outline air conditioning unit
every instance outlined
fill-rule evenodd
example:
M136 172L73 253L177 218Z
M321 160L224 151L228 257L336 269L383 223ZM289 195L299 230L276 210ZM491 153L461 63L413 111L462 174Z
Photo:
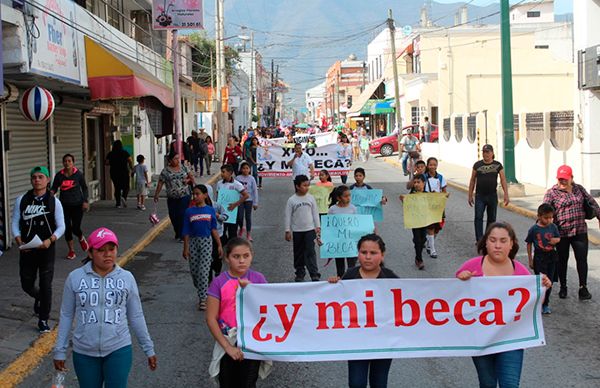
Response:
M579 89L586 90L600 90L600 45L596 45L585 49L578 52L578 79Z

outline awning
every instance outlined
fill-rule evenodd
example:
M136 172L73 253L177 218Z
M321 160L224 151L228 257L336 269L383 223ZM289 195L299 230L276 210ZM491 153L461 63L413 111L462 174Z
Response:
M110 49L105 47L85 36L85 42L88 82L92 100L103 100L126 99L154 96L165 106L170 108L174 107L174 97L172 88L162 82L141 65Z
M374 104L371 107L370 114L374 115L377 114L383 114L394 113L394 109L391 104L392 100L387 99L389 100L374 100Z
M370 114L370 109L369 112L363 113L364 107L368 100L370 100L373 95L380 85L382 84L383 80L381 80L372 83L366 86L365 90L360 94L356 100L352 105L347 114L348 117L352 117L361 114Z

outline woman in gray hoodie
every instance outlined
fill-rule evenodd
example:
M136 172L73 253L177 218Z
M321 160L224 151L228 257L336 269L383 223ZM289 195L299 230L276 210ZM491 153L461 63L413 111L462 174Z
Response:
M58 332L58 336L54 350L54 368L64 372L69 336L75 320L73 331L73 364L81 387L126 387L132 361L131 336L129 330L130 325L148 359L149 368L154 371L157 362L152 341L149 335L144 317L137 285L133 275L116 264L118 241L116 235L107 228L102 227L92 232L88 238L90 259L81 267L71 272L65 281Z

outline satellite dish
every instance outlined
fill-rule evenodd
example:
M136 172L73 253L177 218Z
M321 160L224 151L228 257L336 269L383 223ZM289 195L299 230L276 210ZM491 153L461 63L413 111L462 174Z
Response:
M407 36L411 34L412 32L412 26L408 25L405 25L402 29L404 36Z

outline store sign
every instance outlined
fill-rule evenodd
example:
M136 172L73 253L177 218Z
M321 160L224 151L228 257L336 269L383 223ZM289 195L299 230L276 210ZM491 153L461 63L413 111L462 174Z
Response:
M202 0L153 0L153 10L152 14L153 20L153 29L157 30L178 29L203 29L203 23Z
M83 39L83 35L71 26L77 5L73 1L63 0L33 0L31 9L39 31L39 37L32 40L31 72L87 87L87 77L85 67L85 53Z

